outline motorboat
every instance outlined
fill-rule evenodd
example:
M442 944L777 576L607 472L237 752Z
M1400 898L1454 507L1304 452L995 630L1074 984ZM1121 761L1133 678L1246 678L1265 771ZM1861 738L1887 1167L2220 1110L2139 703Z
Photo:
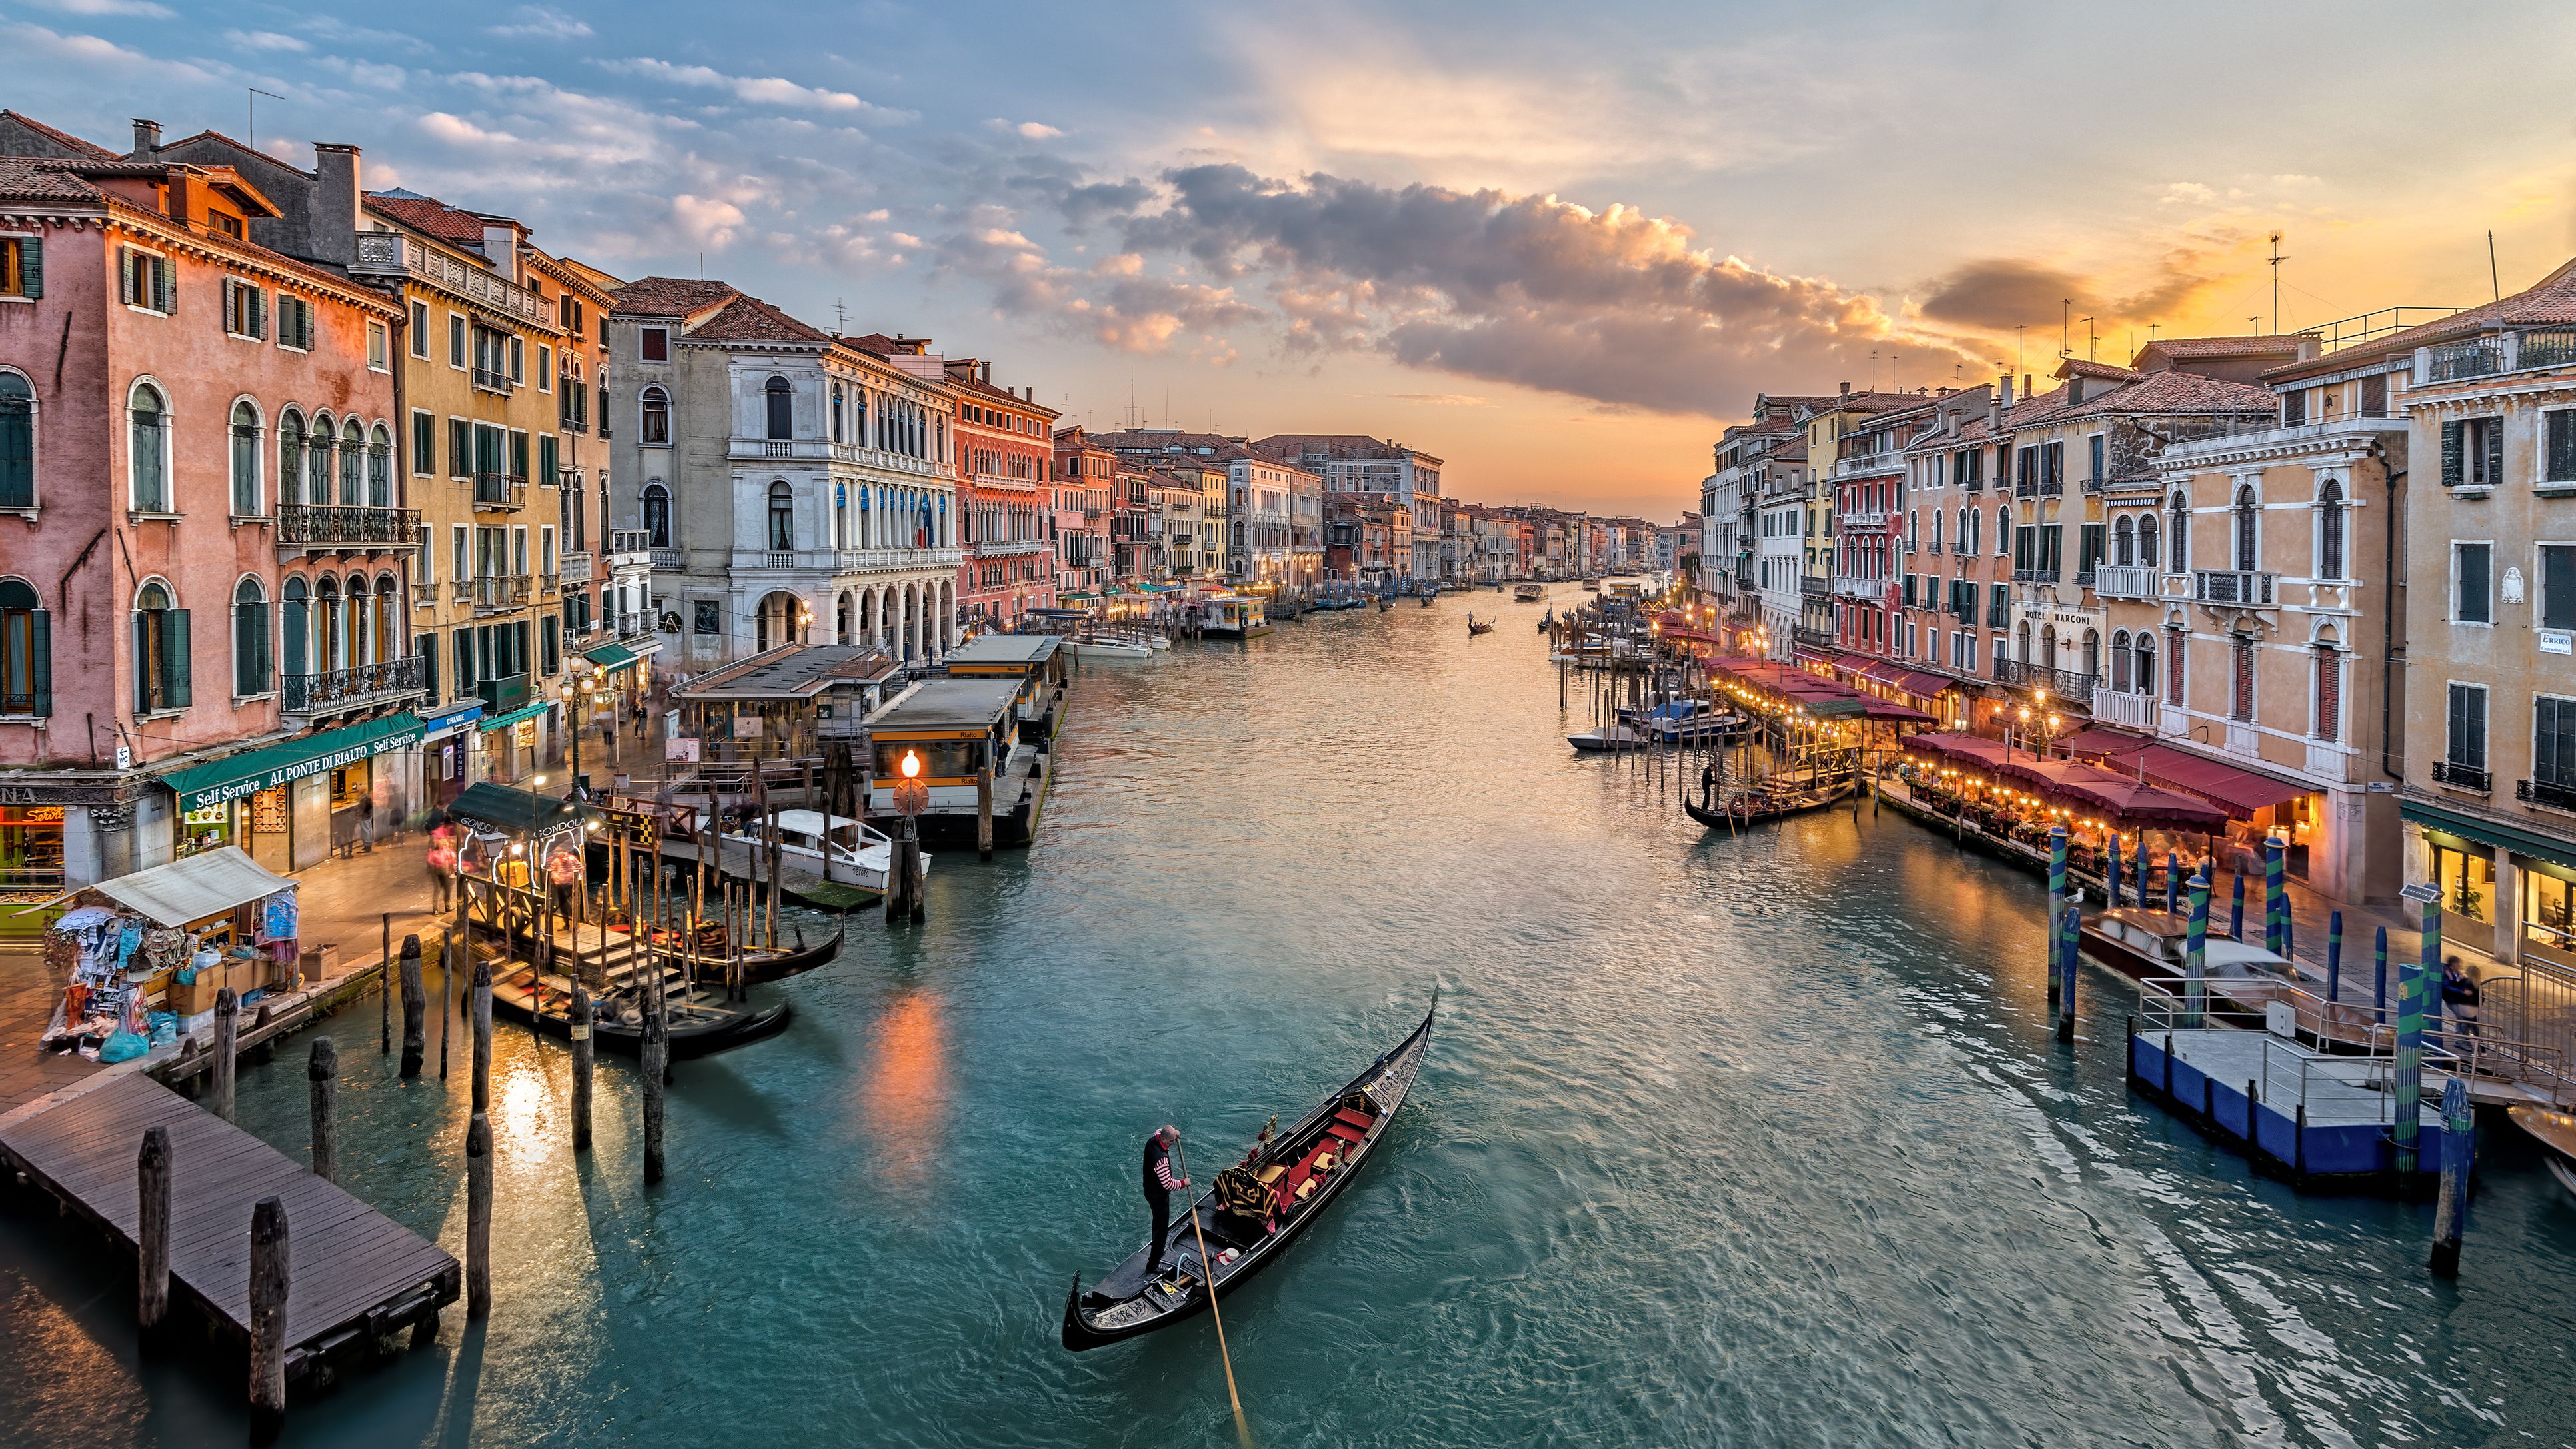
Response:
M2576 1115L2532 1105L2514 1105L2507 1109L2507 1118L2544 1148L2546 1166L2565 1191L2576 1197Z
M1068 646L1078 657L1089 659L1143 660L1152 658L1156 651L1152 643L1137 639L1092 635L1084 635L1068 640Z
M1540 602L1546 597L1546 591L1544 585L1534 582L1521 582L1513 586L1512 596L1516 602Z
M883 893L893 857L893 843L888 835L864 822L805 809L780 810L776 817L782 860L791 867L803 869L830 882ZM732 831L723 836L726 851L740 845L756 854L766 848L766 841L746 832ZM929 855L922 856L926 870Z
M1567 736L1568 743L1579 753L1614 752L1643 748L1649 741L1647 732L1633 725L1613 724L1600 729Z

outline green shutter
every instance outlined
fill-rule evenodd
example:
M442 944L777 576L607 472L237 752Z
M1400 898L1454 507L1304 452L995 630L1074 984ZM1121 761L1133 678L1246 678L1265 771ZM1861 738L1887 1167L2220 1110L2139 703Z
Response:
M166 257L152 257L153 304L156 310L168 314L175 313L175 265Z
M33 714L48 717L53 710L50 686L50 611L39 609L32 612L32 637L31 684L33 696Z
M2446 488L2460 485L2464 475L2463 442L2464 423L2455 420L2443 422L2441 434L2441 481Z
M253 288L251 292L251 324L253 337L264 340L269 336L267 294L263 289Z
M151 656L152 614L139 610L132 615L132 657L135 683L134 712L139 715L153 712L154 683L146 672L146 665Z
M191 704L192 664L190 653L189 611L181 609L162 610L165 673L164 688L165 702L168 708L183 709Z
M2503 430L2500 419L2490 421L2484 429L2484 482L2490 486L2500 485L2503 480L2503 452L2502 448Z
M557 487L558 461L558 440L553 434L540 435L538 442L539 481L544 487Z
M42 270L43 243L41 237L27 237L20 242L22 295L37 300L43 296Z

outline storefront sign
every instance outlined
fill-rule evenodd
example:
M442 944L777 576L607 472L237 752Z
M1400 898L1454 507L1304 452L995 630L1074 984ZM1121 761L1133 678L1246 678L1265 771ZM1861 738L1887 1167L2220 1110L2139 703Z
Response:
M292 781L333 770L419 744L425 732L417 716L406 713L283 743L173 773L164 780L178 797L178 807L183 813L250 796Z

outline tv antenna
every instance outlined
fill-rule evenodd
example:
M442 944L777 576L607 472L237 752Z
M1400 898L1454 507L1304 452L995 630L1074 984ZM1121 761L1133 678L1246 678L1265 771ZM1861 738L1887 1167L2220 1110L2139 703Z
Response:
M2280 326L2280 285L2279 266L2286 258L2280 253L2279 248L2283 233L2274 232L2269 235L2271 253L2268 259L2271 270L2272 284L2272 313L2274 334L2278 334Z
M254 87L246 86L248 117L248 133L247 142L252 149L256 150L256 99L261 96L267 96L272 99L285 99L286 97Z

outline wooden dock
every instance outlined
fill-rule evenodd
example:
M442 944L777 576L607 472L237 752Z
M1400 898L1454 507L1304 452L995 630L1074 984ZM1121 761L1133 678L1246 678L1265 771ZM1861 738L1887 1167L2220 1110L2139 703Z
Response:
M461 1266L449 1254L247 1133L137 1072L29 1103L0 1120L0 1160L135 1250L138 1209L137 1155L146 1129L161 1125L171 1137L169 1267L174 1303L191 1303L225 1341L248 1353L250 1238L253 1204L268 1196L281 1198L287 1218L291 1270L284 1336L290 1385L329 1364L372 1354L383 1337L410 1329L421 1342L434 1333L439 1309L460 1296Z
M2305 1188L2341 1187L2409 1193L2422 1185L2398 1178L2392 1132L2396 1100L2387 1060L2334 1055L2265 1032L2218 1027L2171 1030L2137 1024L2133 1017L2127 1040L2128 1084L2251 1158L2258 1166ZM2438 1168L2444 1126L2439 1109L2443 1076L2427 1071L2419 1104L2419 1180Z

